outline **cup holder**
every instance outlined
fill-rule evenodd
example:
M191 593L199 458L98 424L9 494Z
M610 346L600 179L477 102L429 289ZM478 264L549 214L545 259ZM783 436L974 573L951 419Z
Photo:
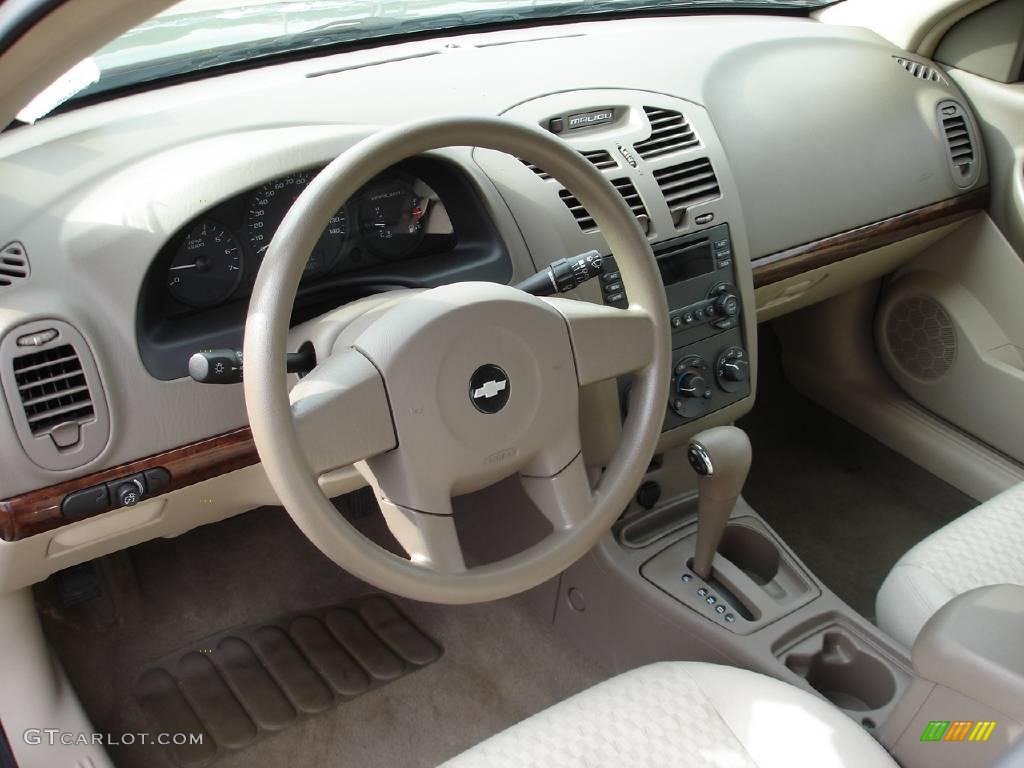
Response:
M781 556L775 544L763 534L747 526L733 524L726 527L717 552L745 572L754 582L762 586L770 583L779 572Z
M826 631L821 637L820 649L812 653L793 653L786 657L785 663L788 668L805 679L816 690L841 709L860 712L880 709L889 703L895 695L897 684L894 674L880 659L860 649L848 634L838 630Z

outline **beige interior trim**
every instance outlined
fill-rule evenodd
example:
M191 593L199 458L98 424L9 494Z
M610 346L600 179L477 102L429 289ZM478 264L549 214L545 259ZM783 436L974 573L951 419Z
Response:
M812 16L825 23L865 27L879 34L903 49L926 57L930 57L944 34L958 21L977 10L990 4L996 0L904 0L897 2L890 0L847 0L815 11Z

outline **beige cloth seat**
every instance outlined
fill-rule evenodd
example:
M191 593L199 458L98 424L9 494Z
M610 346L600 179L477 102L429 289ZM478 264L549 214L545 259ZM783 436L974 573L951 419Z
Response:
M927 620L944 604L960 594L979 587L1001 584L1024 585L1024 484L1018 484L948 524L914 546L896 563L883 583L876 598L876 616L879 627L910 648Z
M666 662L646 666L608 680L523 721L444 764L445 768L806 768L894 768L897 764L869 734L828 702L808 692L766 676L736 668L696 662Z

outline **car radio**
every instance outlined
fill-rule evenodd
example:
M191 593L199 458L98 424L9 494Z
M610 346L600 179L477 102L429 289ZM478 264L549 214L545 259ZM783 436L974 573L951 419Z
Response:
M742 301L735 284L732 247L728 224L724 223L701 231L652 245L665 289L672 331L673 376L664 428L671 429L744 398L750 394L749 369L741 325ZM625 308L629 302L613 257L605 260L601 280L604 304ZM624 396L629 384L623 381L619 386Z

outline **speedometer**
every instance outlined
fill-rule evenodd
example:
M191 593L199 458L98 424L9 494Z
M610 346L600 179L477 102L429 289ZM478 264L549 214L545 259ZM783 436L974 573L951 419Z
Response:
M253 194L246 216L246 233L250 244L259 261L261 261L274 235L286 214L299 195L315 175L313 171L305 171L267 183ZM343 207L331 219L321 237L316 244L304 269L303 278L318 277L330 271L337 261L344 245L347 234L347 218Z

